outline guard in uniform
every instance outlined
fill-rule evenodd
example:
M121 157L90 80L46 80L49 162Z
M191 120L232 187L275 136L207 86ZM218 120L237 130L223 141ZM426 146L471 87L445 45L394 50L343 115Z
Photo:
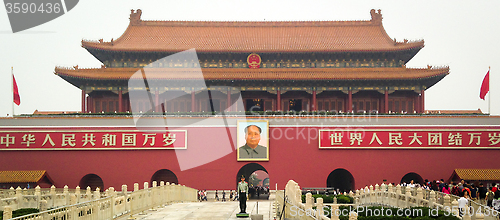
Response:
M237 192L239 196L240 206L240 213L246 213L246 202L248 191L248 184L249 183L245 182L245 178L242 174L241 179L242 180L238 183Z

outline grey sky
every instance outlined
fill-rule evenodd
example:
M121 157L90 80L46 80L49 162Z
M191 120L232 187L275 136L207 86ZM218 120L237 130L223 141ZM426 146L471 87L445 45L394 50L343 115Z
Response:
M12 99L10 73L13 66L21 98L21 105L15 107L16 114L31 113L36 109L41 110L79 111L81 107L81 94L80 90L53 74L55 66L71 67L77 65L81 68L97 68L102 64L81 46L81 39L97 40L102 38L106 41L117 38L127 29L130 9L142 9L142 20L210 20L235 21L342 20L370 20L370 9L382 9L384 27L390 38L414 40L425 39L425 46L406 66L423 69L428 65L450 67L450 74L437 84L426 91L426 109L465 109L472 110L481 108L484 112L488 112L488 101L479 100L479 91L481 83L491 65L491 110L494 115L500 115L500 88L495 86L500 82L500 69L498 65L500 54L500 12L500 1L481 0L477 1L394 1L390 0L378 1L374 0L358 1L268 1L212 1L163 1L108 1L82 0L68 13L47 23L31 29L13 34L11 30L5 7L0 7L0 108L0 117L11 113L11 105Z

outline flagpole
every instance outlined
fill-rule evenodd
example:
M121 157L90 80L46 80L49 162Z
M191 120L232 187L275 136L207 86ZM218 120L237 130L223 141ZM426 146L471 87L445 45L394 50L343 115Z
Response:
M12 106L12 117L14 117L14 82L13 67L11 67L11 90L12 104L11 102Z

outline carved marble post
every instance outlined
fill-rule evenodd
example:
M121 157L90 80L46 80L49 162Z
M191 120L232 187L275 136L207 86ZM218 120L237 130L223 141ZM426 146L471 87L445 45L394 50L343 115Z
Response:
M433 191L431 191L430 194L429 202L429 206L430 208L434 207L434 205L436 202L436 193Z
M457 217L459 217L458 203L459 202L455 200L451 202L452 211L452 215L453 214Z
M63 194L65 201L65 205L69 205L70 203L69 192L69 188L66 184L63 189Z
M355 212L353 211L349 213L349 220L357 220L358 214Z
M316 201L317 213L316 217L319 219L321 219L321 215L322 217L324 213L323 210L323 206L324 206L323 202L323 198L317 198Z
M5 206L3 212L3 219L11 219L12 217L12 207L8 206Z
M312 205L313 200L312 195L310 192L306 194L305 203L306 201L305 208L306 210L311 209L312 209L313 203Z

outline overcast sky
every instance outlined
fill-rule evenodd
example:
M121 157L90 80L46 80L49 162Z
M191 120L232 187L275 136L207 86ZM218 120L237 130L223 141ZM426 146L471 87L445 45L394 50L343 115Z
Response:
M31 29L13 34L6 12L5 7L0 7L0 110L0 117L12 113L11 70L13 66L21 98L21 106L15 106L15 114L32 113L37 109L43 111L79 111L81 107L81 91L53 73L56 66L71 67L77 65L81 68L97 68L102 64L81 46L81 39L97 40L102 38L106 41L118 38L128 28L130 9L142 9L142 20L149 20L270 21L350 20L370 20L370 9L381 9L384 27L389 37L399 40L425 40L425 47L408 63L407 67L424 68L428 65L450 67L450 74L425 92L425 107L429 110L475 110L479 108L484 112L488 111L488 94L486 101L479 99L480 84L491 65L491 114L500 115L500 88L495 86L500 83L500 1L483 0L475 1L403 1L399 0L333 1L292 1L259 0L245 1L234 0L226 1L201 0L197 1L135 1L129 0L111 1L81 0L73 9L66 14L49 22Z

